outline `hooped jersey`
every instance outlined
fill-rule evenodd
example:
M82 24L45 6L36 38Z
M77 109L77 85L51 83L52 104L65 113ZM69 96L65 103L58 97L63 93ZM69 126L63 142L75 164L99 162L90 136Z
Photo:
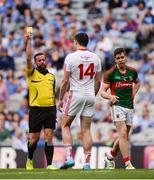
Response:
M116 105L131 109L133 109L134 108L133 103L133 83L137 83L138 79L138 75L136 70L135 69L128 66L126 66L126 73L121 73L117 67L118 66L113 66L112 68L105 73L104 79L104 83L110 84L110 88L112 96L113 95L115 95L119 97L119 102L117 102L113 105Z
M66 57L64 66L65 70L70 72L70 90L80 92L86 95L86 94L93 95L95 94L95 88L94 90L95 84L94 86L96 72L101 72L101 61L97 55L85 49L86 50L78 50L73 53L70 54Z

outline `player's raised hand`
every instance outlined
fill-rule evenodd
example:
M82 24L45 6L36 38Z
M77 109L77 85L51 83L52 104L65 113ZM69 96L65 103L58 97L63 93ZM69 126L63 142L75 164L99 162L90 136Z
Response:
M119 101L119 97L114 95L110 95L110 100L112 104L114 104Z

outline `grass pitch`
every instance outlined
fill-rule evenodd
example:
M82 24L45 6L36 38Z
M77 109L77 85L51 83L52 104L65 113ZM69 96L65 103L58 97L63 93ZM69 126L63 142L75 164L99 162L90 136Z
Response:
M118 169L114 170L90 170L86 171L80 170L71 170L73 169L65 170L52 170L40 169L36 169L29 171L28 171L24 169L0 169L0 179L154 179L154 170L137 169L133 170Z

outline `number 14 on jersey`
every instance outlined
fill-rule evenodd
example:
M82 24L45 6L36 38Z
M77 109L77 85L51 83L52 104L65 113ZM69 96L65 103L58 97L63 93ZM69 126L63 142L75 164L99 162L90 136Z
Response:
M84 72L84 64L81 64L78 66L80 71L79 78L81 80L82 80L84 76L90 76L90 79L92 79L95 73L94 70L94 63L90 63L86 70Z

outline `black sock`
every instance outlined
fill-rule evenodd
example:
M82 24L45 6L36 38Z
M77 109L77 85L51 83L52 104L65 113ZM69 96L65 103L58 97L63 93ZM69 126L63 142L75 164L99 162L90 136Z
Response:
M29 141L27 145L28 147L28 158L32 160L33 159L33 155L35 150L37 146L37 143L32 144L31 145Z
M52 143L49 144L48 142L45 142L45 153L47 161L47 165L51 165L52 164L52 160L54 151L54 147Z

